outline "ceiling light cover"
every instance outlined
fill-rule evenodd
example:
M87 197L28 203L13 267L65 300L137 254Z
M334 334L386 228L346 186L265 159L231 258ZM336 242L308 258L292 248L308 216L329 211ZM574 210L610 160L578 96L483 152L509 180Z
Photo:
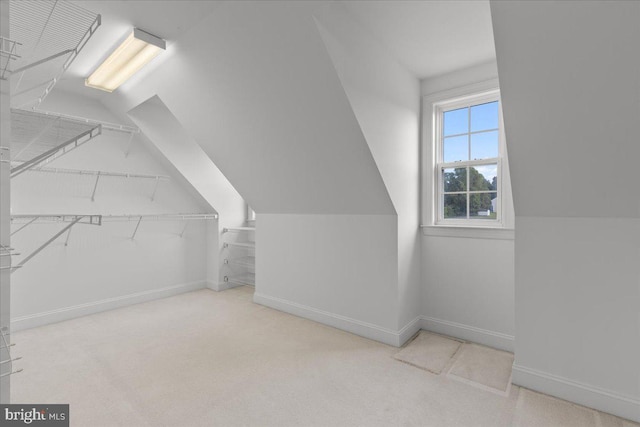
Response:
M110 92L116 89L162 51L166 49L166 44L164 40L157 37L135 27L133 31L115 51L85 80L85 85L94 88Z

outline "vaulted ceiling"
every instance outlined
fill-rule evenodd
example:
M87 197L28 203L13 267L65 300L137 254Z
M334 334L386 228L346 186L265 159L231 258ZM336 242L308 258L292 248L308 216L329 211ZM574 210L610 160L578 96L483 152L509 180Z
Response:
M420 79L432 77L495 59L495 53L489 5L489 1L447 1L430 0L426 1L354 1L336 2L343 6L344 12L356 21L380 43L388 48L389 52L402 65ZM59 84L59 89L77 92L83 95L100 99L109 95L95 90L84 88L83 81L96 66L128 33L132 27L136 26L165 39L170 46L183 34L197 25L201 20L221 7L226 2L210 1L165 1L157 2L139 1L105 1L81 0L74 3L102 15L102 25ZM161 59L157 59L151 66L156 66Z

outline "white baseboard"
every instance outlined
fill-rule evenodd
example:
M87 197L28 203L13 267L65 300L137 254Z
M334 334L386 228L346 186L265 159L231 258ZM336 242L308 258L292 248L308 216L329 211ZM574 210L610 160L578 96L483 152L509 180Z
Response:
M513 364L512 383L530 389L605 412L640 423L640 400L629 396L624 396L619 394L565 378L515 364Z
M120 296L87 303L19 317L16 317L11 320L11 325L12 331L18 331L46 325L113 309L158 299L205 288L207 284L203 281L196 281L187 283Z
M397 347L404 343L401 337L405 337L409 338L416 333L411 331L415 328L419 329L419 321L416 319L400 331L395 331L355 319L325 311L286 300L278 298L260 294L256 292L253 298L254 302L274 309L305 318L330 326L367 338Z
M475 327L445 320L422 316L422 329L457 338L467 341L478 343L490 347L512 352L514 351L514 336Z
M399 331L399 335L398 346L402 346L410 339L422 329L422 316L418 316L406 325Z
M390 329L344 316L300 304L280 298L254 293L254 302L281 311L305 318L393 346L400 347L422 329L465 340L512 352L514 348L514 337L509 335L461 324L423 316L418 316L397 332Z
M241 286L243 285L227 282L220 282L216 283L211 281L207 281L206 283L206 287L215 291L218 292L237 287Z

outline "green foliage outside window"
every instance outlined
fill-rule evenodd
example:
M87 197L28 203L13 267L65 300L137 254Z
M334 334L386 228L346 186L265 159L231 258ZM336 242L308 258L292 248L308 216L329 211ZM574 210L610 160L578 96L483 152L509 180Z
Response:
M468 168L469 172L469 191L483 191L483 193L459 194L445 194L452 192L463 192L467 190L467 167L462 168L456 168L451 172L445 171L443 175L444 181L445 198L444 209L444 218L467 218L467 196L469 196L469 210L470 216L478 216L478 211L490 211L490 215L484 217L488 219L496 219L496 214L493 210L491 200L497 197L497 177L493 178L492 182L488 181L476 168L472 167Z

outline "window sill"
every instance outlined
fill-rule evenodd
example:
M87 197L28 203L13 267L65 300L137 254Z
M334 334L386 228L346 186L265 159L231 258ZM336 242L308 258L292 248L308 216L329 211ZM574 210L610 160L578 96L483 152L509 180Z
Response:
M515 236L515 229L498 227L484 227L462 226L436 225L427 225L425 226L421 226L424 236L450 237L484 239L507 240L514 240Z

